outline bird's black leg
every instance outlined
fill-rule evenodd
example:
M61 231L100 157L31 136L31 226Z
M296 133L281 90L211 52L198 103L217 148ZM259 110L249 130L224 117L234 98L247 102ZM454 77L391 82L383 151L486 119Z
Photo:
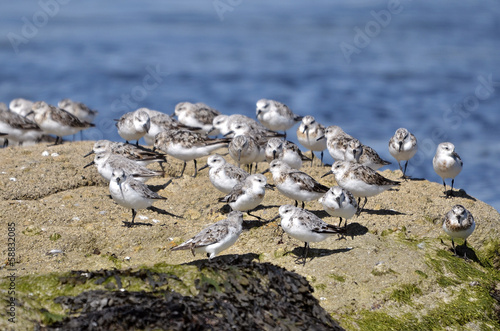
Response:
M184 172L186 167L186 161L184 161L183 167L181 173L177 178L179 178L183 177Z
M306 242L304 248L304 258L303 256L304 260L303 264L305 267L305 265L307 258L309 246L309 244L310 243Z
M195 178L197 175L197 163L196 159L192 160L194 161L194 167L195 171L193 176L191 177Z
M313 165L314 157L314 153L311 149L311 168Z
M448 194L446 188L446 184L444 179L443 178L444 193L447 198L448 198L449 195Z
M295 201L295 207L299 206L298 205L298 201L296 199Z
M256 215L250 213L250 211L245 212L247 213L247 215L257 218L259 221L266 221L266 220Z
M130 224L129 223L129 227L132 227L134 225L134 221L137 213L135 209L132 209L132 220Z

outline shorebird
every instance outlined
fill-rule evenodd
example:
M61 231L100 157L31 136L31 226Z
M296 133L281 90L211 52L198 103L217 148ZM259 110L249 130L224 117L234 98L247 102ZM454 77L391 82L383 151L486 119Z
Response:
M237 240L242 231L243 217L242 213L239 211L233 211L229 213L227 218L211 225L205 228L195 236L179 245L171 248L171 250L191 250L194 257L196 252L203 252L207 254L207 258L210 260L215 257L219 253L233 245Z

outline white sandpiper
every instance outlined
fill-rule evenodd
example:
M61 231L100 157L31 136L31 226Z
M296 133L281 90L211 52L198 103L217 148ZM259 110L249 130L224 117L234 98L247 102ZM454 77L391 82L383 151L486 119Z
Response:
M194 257L196 252L202 252L207 254L207 258L210 260L220 253L234 244L237 240L242 231L243 217L242 213L238 211L233 211L229 213L227 218L211 225L205 228L195 236L179 245L171 248L171 250L191 250Z
M279 214L281 217L281 227L287 234L294 238L305 242L304 248L303 263L305 265L308 253L309 245L310 242L320 242L336 234L341 234L345 233L345 228L341 228L327 223L322 220L314 214L306 210L290 205L282 205L279 209Z

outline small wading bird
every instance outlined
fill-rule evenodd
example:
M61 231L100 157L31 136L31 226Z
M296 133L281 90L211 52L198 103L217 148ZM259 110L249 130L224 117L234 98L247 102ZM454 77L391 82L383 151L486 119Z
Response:
M144 183L133 178L133 176L127 176L123 170L115 170L113 173L112 178L109 184L109 191L111 196L115 202L124 207L132 209L132 219L128 226L133 226L137 211L137 210L149 208L157 200L166 200L167 198L161 196L155 192L151 191Z
M290 205L284 205L279 208L279 214L281 217L281 227L287 234L294 238L305 242L303 260L303 265L305 265L308 253L309 245L310 242L320 242L335 234L345 234L345 228L340 228L334 225L328 224L312 213L306 210Z
M473 217L471 213L461 205L454 205L450 211L446 213L443 222L443 230L451 237L452 245L453 250L455 255L457 255L455 246L454 239L459 238L464 239L463 247L467 247L467 238L472 234L475 229L476 224ZM466 257L465 253L464 255L465 259Z
M444 142L439 144L437 148L436 153L433 159L433 167L436 173L441 177L443 181L444 191L446 198L453 196L454 178L462 171L463 163L460 157L455 151L455 147L452 143L448 142ZM445 178L451 178L451 189L449 193L446 190Z
M233 211L229 213L227 218L211 225L205 228L195 236L179 245L171 248L171 250L191 250L194 257L196 252L205 252L209 261L219 253L233 245L237 240L242 231L243 217L242 213L239 211Z

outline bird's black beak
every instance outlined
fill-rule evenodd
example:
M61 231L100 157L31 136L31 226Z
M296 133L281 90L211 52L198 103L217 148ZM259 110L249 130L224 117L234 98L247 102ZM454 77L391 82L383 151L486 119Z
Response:
M86 168L90 166L95 164L95 162L93 161L83 167L84 168Z
M278 215L268 221L271 222L277 220L277 219L281 217L280 216L278 213Z
M263 174L268 173L270 170L270 168L267 169L260 173Z
M332 174L334 173L330 170L331 171L329 171L320 177L322 178Z
M90 156L88 155L94 154L94 150L91 151L82 157L85 157L83 158Z
M325 138L325 136L324 135L319 137L315 140L318 141Z
M200 171L207 168L208 167L210 166L207 164L198 169L198 171Z
M266 184L265 187L266 188L274 191L274 188L275 186L271 184Z
M222 136L226 137L232 134L234 134L234 131L230 131L224 135Z

